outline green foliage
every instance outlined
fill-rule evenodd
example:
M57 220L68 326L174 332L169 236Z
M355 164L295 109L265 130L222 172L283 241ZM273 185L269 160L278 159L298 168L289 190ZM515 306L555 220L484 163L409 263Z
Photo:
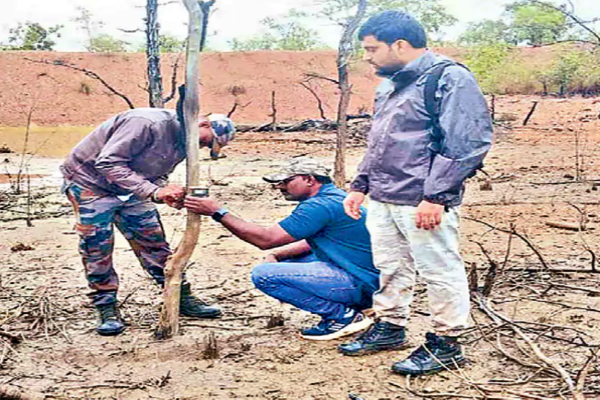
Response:
M90 43L88 47L88 51L92 52L103 53L108 53L127 52L128 43L122 40L113 37L107 34L101 34L90 38Z
M37 23L27 22L24 24L20 24L15 28L9 30L8 46L4 46L3 49L8 50L12 50L35 51L39 50L52 51L56 43L53 39L53 36L58 37L62 36L59 31L64 27L61 25L57 25L53 27L45 28Z
M317 39L318 34L315 30L308 28L302 20L308 17L307 13L292 9L284 16L280 18L276 18L268 17L262 20L261 24L269 30L263 34L244 41L236 39L230 40L230 45L234 51L269 50L286 50L299 51L312 50L323 47Z
M183 50L185 41L169 35L159 35L159 45L161 52L166 53L177 53Z
M178 53L184 49L185 41L170 35L159 35L159 45L161 53ZM137 48L137 52L146 52L147 43L143 43Z
M546 78L549 78L550 83L556 85L559 95L564 95L572 91L576 88L583 89L587 86L592 85L597 85L598 81L598 73L594 74L597 69L596 64L598 60L592 53L582 50L572 50L563 53L555 60L551 68L545 71ZM591 74L595 75L596 81L592 82L586 77Z
M510 4L506 6L506 11L510 19L510 27L516 43L523 43L527 45L538 45L559 40L567 33L568 27L565 15L559 11L536 3L532 3L528 1L522 1Z
M470 49L465 60L465 64L469 67L476 77L482 89L486 93L495 93L497 85L498 72L506 63L510 50L508 45L500 43L475 46Z
M600 48L591 49L571 44L565 44L557 46L553 58L538 57L530 50L497 43L498 44L474 46L470 48L464 61L476 76L484 92L504 95L517 94L556 93L560 95L579 94L598 94L600 90Z
M448 13L444 5L440 4L440 0L370 0L370 13L374 13L386 10L402 10L406 11L415 17L424 27L428 34L437 36L439 40L442 33L442 28L454 25L458 20L452 15Z
M241 40L234 38L229 43L233 51L243 51L266 50L275 50L277 46L278 39L270 33L265 33L265 34L258 36L245 40Z
M424 27L428 34L437 36L437 39L441 39L442 31L444 27L450 26L456 23L457 19L447 12L446 8L440 3L440 0L368 0L367 17L371 16L379 12L387 10L402 10L407 12L414 16ZM318 0L322 7L318 15L342 24L346 21L349 16L354 15L359 0Z
M501 20L485 20L475 23L470 23L465 32L460 36L458 41L461 46L470 46L491 45L501 43L514 44L514 36L513 38L511 27Z

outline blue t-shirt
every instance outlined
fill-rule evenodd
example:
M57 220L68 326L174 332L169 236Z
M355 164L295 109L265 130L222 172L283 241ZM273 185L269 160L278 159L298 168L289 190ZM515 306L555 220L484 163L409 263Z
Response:
M349 273L362 283L365 294L370 296L379 286L379 273L373 264L370 237L365 225L366 210L362 207L361 219L355 220L345 214L343 206L343 201L347 193L332 184L325 184L316 195L300 202L292 214L278 224L291 236L297 240L306 239L315 255L319 260L336 265Z

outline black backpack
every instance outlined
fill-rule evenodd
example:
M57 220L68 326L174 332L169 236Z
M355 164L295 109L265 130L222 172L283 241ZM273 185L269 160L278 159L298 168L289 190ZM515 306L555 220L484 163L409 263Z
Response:
M445 60L430 68L430 69L427 73L424 90L424 98L426 111L431 118L433 127L432 132L432 141L435 149L438 153L443 145L444 137L441 128L439 118L439 105L436 100L435 95L439 85L439 81L446 68L450 66L459 66L468 70L470 70L465 65L449 60ZM482 162L470 176L474 176L479 169L485 174L483 170L484 166Z
M428 114L431 118L433 127L432 132L433 136L432 140L435 146L439 146L441 148L444 138L441 130L439 118L439 105L436 100L435 95L439 85L439 81L446 68L450 66L460 66L468 70L467 67L459 63L449 60L444 60L429 69L425 83L424 90L424 94L425 108Z

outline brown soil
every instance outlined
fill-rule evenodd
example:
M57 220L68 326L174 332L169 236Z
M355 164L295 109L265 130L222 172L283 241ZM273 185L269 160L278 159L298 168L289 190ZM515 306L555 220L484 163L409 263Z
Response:
M146 59L143 53L109 54L39 52L0 52L0 126L25 126L30 107L35 105L32 117L33 124L48 126L67 125L96 125L116 113L128 108L127 104L98 81L80 72L56 64L70 64L96 73L117 91L127 96L137 108L148 106L148 95L144 89L146 85ZM240 105L232 116L237 122L252 123L263 123L271 121L271 93L275 92L276 117L278 121L291 121L320 117L316 100L310 92L299 84L309 73L337 80L336 53L332 51L298 52L205 53L201 61L201 92L203 112L227 113L237 100ZM367 64L359 61L351 61L350 70L353 92L349 113L358 113L362 110L372 111L373 93L378 81ZM322 101L326 117L335 119L337 104L337 86L323 79L314 79L309 83ZM555 49L549 47L522 50L528 62L540 64L548 61ZM162 56L162 72L166 96L171 88L172 65L178 57L175 53ZM444 48L435 51L458 60L462 58L460 49ZM184 82L183 62L179 62L178 83ZM165 107L174 108L176 103L172 100ZM33 61L45 61L51 64L41 64Z
M314 317L270 299L253 288L248 274L265 254L238 239L207 218L188 275L197 291L225 309L221 320L202 321L182 320L182 335L163 343L152 339L161 294L140 268L125 240L119 235L115 248L115 260L122 284L120 296L128 328L123 335L109 339L94 334L94 312L89 306L68 203L57 192L57 179L32 182L35 189L30 211L52 218L33 220L33 227L26 226L26 197L0 191L0 256L2 260L0 294L0 330L25 338L21 343L0 342L0 385L51 399L195 399L218 398L305 399L346 399L350 392L364 399L411 399L420 397L408 392L406 380L389 372L390 363L409 355L410 349L349 359L338 354L335 347L343 341L316 343L299 339L297 330L316 321ZM600 138L596 107L590 99L542 100L528 127L520 127L534 97L506 97L498 100L498 112L504 120L512 119L513 130L499 127L496 144L485 165L494 190L480 191L483 175L470 181L462 215L506 229L513 223L518 234L526 234L552 269L590 270L591 257L584 244L598 255L600 208L594 180L600 177L597 153ZM541 349L575 377L590 353L585 344L600 346L600 275L587 273L522 272L522 268L541 269L540 259L520 239L512 237L510 255L505 257L510 236L467 218L463 220L462 250L469 269L479 268L481 286L489 263L476 242L480 243L504 271L498 275L491 296L491 307L513 320L547 325L520 324ZM467 381L479 383L498 399L520 399L510 391L546 398L570 398L564 384L557 375L510 360L497 349L497 340L501 340L504 351L526 365L541 365L522 340L517 340L509 324L497 330L473 302L473 320L479 327L464 337L466 354L471 361L459 374L444 372L435 376L410 380L411 389L422 393L421 398L454 398L433 395L441 393L481 396ZM242 134L227 150L228 157L217 162L204 161L202 173L227 184L210 189L236 215L269 226L287 215L294 207L261 182L260 176L292 155L306 154L332 162L334 139L332 133ZM419 286L410 327L410 339L416 346L429 328L425 290ZM160 211L172 242L177 243L185 226L183 213L164 208ZM588 399L600 398L600 372L596 361L590 368L583 387ZM589 219L585 233L551 228L545 222L558 221L576 224L581 216L570 203L585 211ZM60 159L33 157L28 173L53 176ZM205 343L210 332L216 334L218 359L205 359ZM583 156L579 174L588 181L575 182L575 139ZM348 171L354 171L364 149L350 149ZM19 155L8 154L3 167L17 168ZM267 328L269 319L283 315L284 326ZM15 244L32 246L34 251L10 251ZM175 182L184 182L182 167L174 175ZM484 331L487 341L479 338Z

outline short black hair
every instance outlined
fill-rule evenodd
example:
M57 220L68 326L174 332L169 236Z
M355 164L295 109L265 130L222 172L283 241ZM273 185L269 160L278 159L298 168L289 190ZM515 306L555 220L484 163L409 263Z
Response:
M385 42L390 45L398 40L404 40L411 44L414 48L425 48L427 45L427 35L422 25L413 17L409 14L401 11L388 10L375 15L369 18L361 27L358 33L359 40L363 40L367 36L372 35L379 41Z
M318 182L322 184L328 184L332 183L332 179L330 177L317 175L313 175L314 179Z

